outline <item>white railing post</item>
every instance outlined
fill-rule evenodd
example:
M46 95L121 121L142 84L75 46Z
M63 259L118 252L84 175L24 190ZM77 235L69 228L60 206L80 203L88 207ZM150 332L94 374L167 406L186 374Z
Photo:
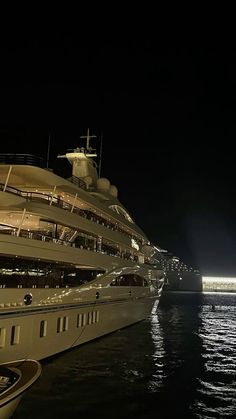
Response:
M71 208L71 214L73 212L75 205L77 197L78 194L76 193L73 204Z
M23 222L25 217L26 211L26 209L24 208L21 220L19 226L17 233L17 237L19 237L19 236Z
M55 194L56 188L56 187L55 185L52 193L52 196L50 201L50 205L52 205L53 199Z
M12 165L10 165L9 169L5 183L4 187L3 192L5 192L9 179L12 169Z

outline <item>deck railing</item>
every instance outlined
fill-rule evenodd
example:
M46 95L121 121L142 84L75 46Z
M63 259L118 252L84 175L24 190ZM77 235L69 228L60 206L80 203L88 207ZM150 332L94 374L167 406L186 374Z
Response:
M118 231L127 236L131 238L133 237L128 233L122 229L116 224L110 222L101 217L89 210L84 210L80 208L70 204L58 197L51 195L44 194L39 192L35 192L23 191L13 187L9 186L5 188L4 184L0 183L0 190L15 194L24 198L28 201L37 202L41 201L43 202L47 201L51 205L56 206L62 209L67 211L72 212L80 216L95 222L108 228L114 231ZM137 241L137 238L134 239Z
M41 157L30 154L23 154L5 153L1 153L0 156L0 164L7 164L26 165L30 165L45 168L45 160Z

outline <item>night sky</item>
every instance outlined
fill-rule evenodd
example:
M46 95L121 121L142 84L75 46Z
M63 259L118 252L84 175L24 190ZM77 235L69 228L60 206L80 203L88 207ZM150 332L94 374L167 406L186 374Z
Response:
M1 46L0 91L0 126L1 152L32 153L46 158L49 134L51 138L50 164L60 175L69 176L71 167L63 160L65 170L56 158L57 154L77 146L80 135L84 135L89 126L91 133L103 138L103 149L101 175L110 179L118 188L120 200L152 242L182 258L186 263L200 268L203 274L236 275L235 156L236 120L236 50L228 50L223 44L211 48L158 46L147 42L143 45L132 43L123 47L107 43L102 45L83 45L75 36L53 36L55 37L14 38Z

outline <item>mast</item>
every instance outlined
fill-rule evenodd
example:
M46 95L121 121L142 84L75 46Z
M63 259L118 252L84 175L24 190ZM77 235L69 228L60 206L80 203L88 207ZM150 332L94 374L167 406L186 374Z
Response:
M50 139L50 135L49 133L48 142L47 157L47 162L46 166L48 169L49 165L49 161L50 149L50 143L51 137Z
M81 139L85 138L86 140L86 150L92 149L91 148L89 144L91 138L96 138L96 135L89 135L89 128L87 128L87 135L85 136L80 136Z
M98 176L100 179L101 175L101 169L102 155L102 151L103 139L103 135L101 132L101 141L100 146L99 161Z
M97 157L96 149L95 149L90 146L90 142L91 138L96 138L96 135L90 135L89 132L89 127L87 130L87 135L79 137L82 139L86 139L86 147L78 147L68 152L64 155L58 155L57 158L67 158L72 165L72 175L83 180L88 186L92 185L94 188L98 178L97 167L96 162L92 159Z

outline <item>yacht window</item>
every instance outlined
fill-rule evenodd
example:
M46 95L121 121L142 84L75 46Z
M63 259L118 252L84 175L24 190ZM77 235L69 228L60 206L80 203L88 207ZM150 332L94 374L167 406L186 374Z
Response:
M57 288L78 286L91 281L104 274L105 270L87 269L79 269L67 264L42 261L30 260L17 258L17 259L1 257L0 260L0 288Z
M143 286L147 287L148 285L148 284L147 280L139 275L135 274L124 274L122 275L121 275L116 278L114 278L110 285L113 286L136 286L143 287Z
M42 320L40 323L40 337L44 337L46 336L47 328L47 322L46 320Z

